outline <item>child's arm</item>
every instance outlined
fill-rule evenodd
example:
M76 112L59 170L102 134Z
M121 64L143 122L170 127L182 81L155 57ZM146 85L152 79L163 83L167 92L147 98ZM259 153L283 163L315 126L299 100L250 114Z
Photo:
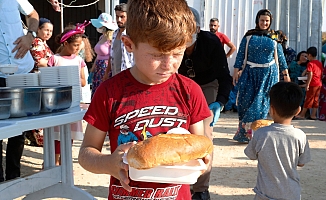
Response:
M304 146L304 150L301 144L300 147L299 158L297 166L302 167L306 164L305 163L309 162L311 160L310 149L308 140L307 139ZM302 143L304 143L303 140Z
M84 87L86 85L86 81L84 69L82 68L81 67L80 74L81 87ZM83 66L86 67L88 66Z
M249 142L249 143L245 149L244 152L247 157L252 160L257 160L258 158L258 152L256 150L256 139L253 137Z
M51 67L54 66L54 61L55 57L53 54L49 59L47 65L47 66Z
M198 135L205 135L204 132L204 124L203 120L201 121L200 121L194 124L190 125L189 130L190 133Z
M313 73L309 71L307 71L307 76L306 87L306 91L309 91L309 86L312 79Z
M128 170L128 166L122 162L122 157L125 151L126 152L134 143L129 143L118 146L116 150L111 154L105 154L101 153L102 147L106 136L106 132L100 130L93 126L88 124L86 128L84 139L82 144L80 148L78 159L80 165L85 169L93 173L100 174L107 174L111 175L116 178L119 179L122 185L127 191L131 191L131 187L129 185Z
M48 60L44 58L40 58L38 61L38 67L47 67Z
M202 121L204 120L200 121L194 124L190 125L189 130L192 133L198 135L205 135L204 132L204 121ZM208 169L209 165L210 167L210 162L212 162L211 155L208 154L208 155L203 158L203 160L206 165L207 169ZM203 173L207 170L204 171L201 172Z

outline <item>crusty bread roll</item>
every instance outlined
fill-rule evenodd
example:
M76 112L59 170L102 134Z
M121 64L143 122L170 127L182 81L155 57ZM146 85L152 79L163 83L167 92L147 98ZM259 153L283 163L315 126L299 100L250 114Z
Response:
M172 165L176 163L188 162L188 161L200 158L202 158L211 153L213 149L213 145L211 140L205 136L201 135L187 134L160 134L145 140L139 142L130 148L127 154L127 159L129 166L138 169L147 169L155 167L161 165Z
M251 129L255 131L260 128L262 127L271 125L271 124L275 122L273 120L261 119L259 120L255 120L257 121L252 122L251 127Z

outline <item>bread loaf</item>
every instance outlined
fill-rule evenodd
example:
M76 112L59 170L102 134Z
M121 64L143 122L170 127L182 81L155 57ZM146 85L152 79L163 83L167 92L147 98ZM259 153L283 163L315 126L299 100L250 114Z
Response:
M260 119L262 120L257 120L253 122L252 121L251 128L251 129L255 131L260 128L262 127L271 125L271 124L275 122L272 120L264 119Z
M188 161L204 157L209 154L213 151L213 145L211 140L205 136L201 135L187 134L161 134L139 142L130 148L127 154L127 159L129 166L138 169L147 169L155 167L161 165L172 165L176 163L188 162Z

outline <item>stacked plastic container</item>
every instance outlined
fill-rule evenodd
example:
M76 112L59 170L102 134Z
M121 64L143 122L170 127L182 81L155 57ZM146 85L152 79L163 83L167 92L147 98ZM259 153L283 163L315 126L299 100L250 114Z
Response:
M77 106L80 104L81 96L80 78L79 67L77 66L57 66L55 67L49 67L39 68L40 73L39 74L39 82L40 86L56 86L61 85L68 86L72 86L72 102L71 107Z
M19 74L7 75L6 82L6 86L9 87L26 87L39 86L39 77L37 73L31 73L27 74Z

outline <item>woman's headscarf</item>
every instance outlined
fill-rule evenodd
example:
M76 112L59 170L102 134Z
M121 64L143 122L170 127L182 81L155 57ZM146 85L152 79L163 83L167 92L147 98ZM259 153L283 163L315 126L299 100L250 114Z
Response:
M39 18L39 28L41 28L45 23L49 23L52 24L52 23L49 19L45 18Z
M270 36L273 31L270 28L270 27L272 23L273 17L271 11L267 9L263 9L258 11L256 16L255 21L256 26L255 29L252 29L246 32L245 36L252 35L263 35ZM261 30L259 26L259 19L261 15L266 15L270 17L270 24L267 30Z

